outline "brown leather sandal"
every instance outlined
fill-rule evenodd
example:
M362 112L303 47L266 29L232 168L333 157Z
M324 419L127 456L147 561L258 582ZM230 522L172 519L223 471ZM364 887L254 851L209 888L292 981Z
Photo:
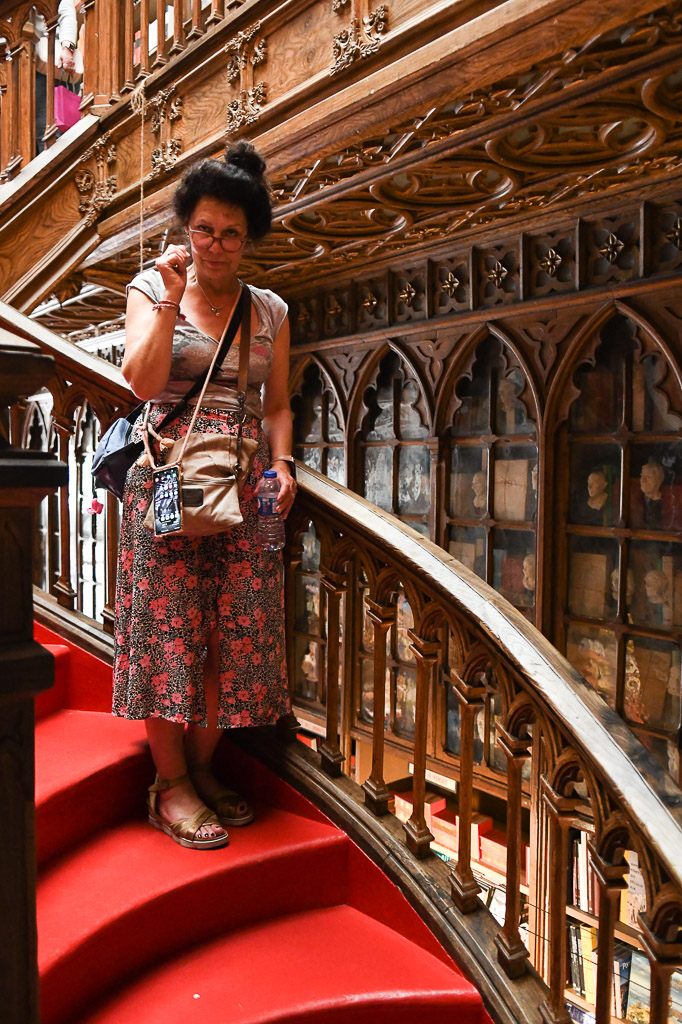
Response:
M229 837L226 832L222 835L213 837L197 837L197 832L206 825L225 827L217 818L216 813L207 806L201 806L192 815L174 822L167 822L161 815L157 807L157 793L170 789L190 779L189 774L173 779L161 779L157 773L154 785L149 787L148 808L148 822L166 834L181 846L193 849L215 849L228 845Z
M189 775L198 794L204 802L214 810L222 827L247 825L253 821L254 813L248 802L241 797L236 791L230 789L214 777L209 764L190 766Z

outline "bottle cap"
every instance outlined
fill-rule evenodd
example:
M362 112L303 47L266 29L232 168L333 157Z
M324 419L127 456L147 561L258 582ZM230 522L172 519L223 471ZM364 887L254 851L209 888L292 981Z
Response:
M275 478L277 478L277 472L273 470L265 470L263 476L270 479Z

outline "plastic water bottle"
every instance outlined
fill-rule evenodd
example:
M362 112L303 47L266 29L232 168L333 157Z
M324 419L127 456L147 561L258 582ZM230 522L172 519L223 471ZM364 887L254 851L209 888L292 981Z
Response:
M282 515L276 511L277 500L280 488L275 470L266 470L258 488L258 541L263 550L273 551L282 549L285 541L284 521Z

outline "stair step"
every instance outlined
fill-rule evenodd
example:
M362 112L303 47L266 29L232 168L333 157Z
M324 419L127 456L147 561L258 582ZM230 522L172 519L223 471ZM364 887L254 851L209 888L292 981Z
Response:
M98 834L65 857L45 867L37 891L42 1024L62 1024L108 988L120 984L136 972L164 959L195 943L264 918L345 902L347 895L347 837L337 829L278 808L256 805L257 819L251 826L230 829L231 844L222 850L198 851L184 849L144 822L129 821Z
M464 978L381 923L346 905L297 913L279 920L267 921L201 945L134 982L126 991L108 999L103 1007L87 1015L79 1024L165 1024L182 1020L183 1024L242 1024L340 1022L359 1024L450 1024L478 1024L483 1020L480 995Z
M51 688L37 695L34 702L36 720L39 720L65 706L68 701L68 695L70 671L70 650L68 646L62 643L44 643L42 644L54 657L54 682Z
M146 742L144 723L124 721L98 712L62 710L41 719L36 725L36 827L38 864L43 864L50 858L62 853L100 829L130 816L143 814L146 789L154 772Z

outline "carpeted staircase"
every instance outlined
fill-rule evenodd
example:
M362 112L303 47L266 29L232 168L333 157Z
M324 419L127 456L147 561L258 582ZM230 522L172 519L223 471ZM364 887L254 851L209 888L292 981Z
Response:
M146 823L145 789L154 775L141 724L117 720L109 715L110 668L37 624L35 637L56 655L56 686L36 702L36 817L39 870L38 917L42 1024L226 1024L344 1022L383 1024L483 1024L489 1020L478 995L393 884L346 836L300 795L256 761L226 742L220 753L220 769L253 801L258 815L252 826L231 829L228 848L200 852L183 849Z

